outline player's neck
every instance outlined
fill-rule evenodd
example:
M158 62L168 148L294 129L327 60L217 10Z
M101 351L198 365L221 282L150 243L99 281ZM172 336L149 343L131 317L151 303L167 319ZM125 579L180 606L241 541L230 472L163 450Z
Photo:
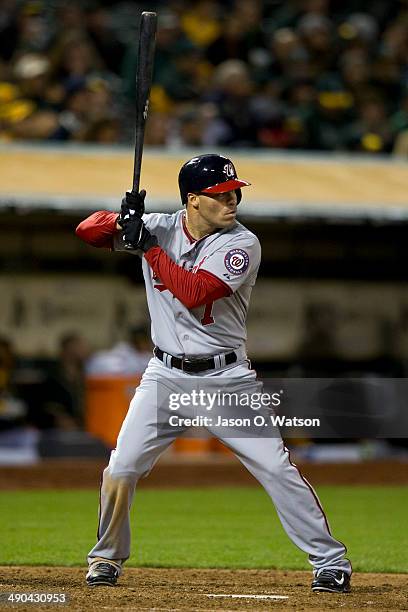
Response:
M185 214L185 225L189 233L195 240L199 240L204 237L214 232L217 228L212 226L201 217L190 213L186 209Z

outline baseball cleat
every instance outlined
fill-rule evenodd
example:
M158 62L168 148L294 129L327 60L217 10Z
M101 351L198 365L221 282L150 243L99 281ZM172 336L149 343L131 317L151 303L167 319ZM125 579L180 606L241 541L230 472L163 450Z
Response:
M92 564L89 568L88 572L86 576L86 581L89 586L115 586L120 573L118 567L109 562L101 561Z
M314 579L312 583L312 591L319 592L347 593L351 591L350 582L350 576L345 572L341 570L331 569L323 569Z

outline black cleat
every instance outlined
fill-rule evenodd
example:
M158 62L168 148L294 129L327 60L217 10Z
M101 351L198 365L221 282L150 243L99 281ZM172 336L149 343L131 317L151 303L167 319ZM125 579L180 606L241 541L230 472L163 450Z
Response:
M312 583L312 591L319 592L347 593L351 591L350 582L350 576L345 572L341 570L331 569L323 569L314 579Z
M107 561L101 561L92 564L89 568L88 572L86 576L86 581L89 586L115 586L120 573L118 567Z

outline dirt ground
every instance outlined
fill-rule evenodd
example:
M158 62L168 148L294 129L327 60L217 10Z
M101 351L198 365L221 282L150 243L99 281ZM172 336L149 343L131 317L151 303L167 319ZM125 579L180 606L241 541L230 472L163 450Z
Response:
M312 593L310 589L311 574L307 572L254 570L215 570L130 568L125 570L117 587L87 587L84 581L84 570L76 568L24 567L1 567L0 592L66 593L68 600L68 606L57 605L23 604L11 606L1 603L0 609L37 610L64 609L85 611L90 610L148 610L157 612L185 610L194 611L217 610L222 611L237 610L254 612L268 610L307 610L322 611L338 609L347 610L408 610L407 576L395 574L354 574L352 592L348 594ZM250 595L270 596L264 599L247 597ZM234 598L226 595L247 595Z

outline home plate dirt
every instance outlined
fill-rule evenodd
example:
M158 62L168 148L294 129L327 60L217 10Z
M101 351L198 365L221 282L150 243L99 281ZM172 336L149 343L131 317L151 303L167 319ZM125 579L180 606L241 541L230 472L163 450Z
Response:
M244 610L254 612L268 610L354 610L408 610L407 574L354 574L352 583L353 589L350 594L341 595L325 593L312 593L310 589L311 572L263 570L221 570L127 568L121 577L117 587L87 587L84 581L85 568L23 567L1 567L0 578L0 593L66 593L69 605L16 604L12 606L2 603L0 607L1 611L11 609L31 611L57 609L64 610L128 610L164 612L169 611L213 611ZM262 598L258 596L280 596L288 599Z

